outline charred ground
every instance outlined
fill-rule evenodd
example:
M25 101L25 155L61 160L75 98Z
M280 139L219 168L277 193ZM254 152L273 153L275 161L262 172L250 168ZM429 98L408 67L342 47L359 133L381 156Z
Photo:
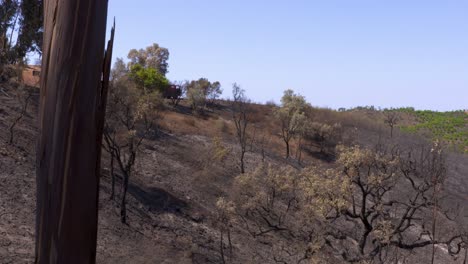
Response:
M135 172L130 180L128 203L128 225L119 222L118 203L110 199L109 159L106 153L103 160L99 207L98 263L221 263L219 236L219 216L216 204L220 197L228 197L232 191L234 179L239 173L237 158L239 148L236 141L234 124L231 120L230 103L221 100L202 115L193 114L188 105L183 102L177 107L167 106L163 112L158 131L153 137L145 139L135 166ZM39 89L30 87L22 87L14 82L3 82L0 88L0 263L32 263L34 254L35 188L35 145L37 129L37 114ZM317 142L313 142L304 149L301 164L294 159L284 159L284 148L279 129L272 113L273 105L263 105L251 104L255 114L252 124L258 139L248 143L246 170L252 172L263 159L258 143L261 135L265 135L268 140L264 148L265 159L271 164L298 168L308 165L333 166L336 156L322 153ZM331 125L338 122L343 126L343 140L371 147L382 141L397 140L402 144L426 140L418 134L409 134L396 129L393 139L389 139L390 132L384 121L385 117L381 111L360 110L341 112L324 109L313 109L317 121ZM448 156L449 174L444 193L450 196L449 203L463 206L467 198L468 184L468 157L462 153L452 152ZM253 256L269 254L244 229L232 227L232 243L235 257L229 260L234 263L255 263ZM13 144L8 144L10 123L21 113L21 102L14 96L19 88L26 89L32 96L26 113L15 128ZM438 263L462 263L463 257L449 257L441 248L438 252ZM420 263L427 263L427 251L416 250L411 253L408 261L418 259ZM220 149L225 152L225 158L215 161L213 157ZM340 263L339 258L332 257L327 260L331 263ZM404 118L403 124L415 121L409 116ZM463 214L459 221L461 227L466 221ZM117 187L122 178L117 170ZM121 195L118 187L116 196ZM298 147L293 142L292 149Z

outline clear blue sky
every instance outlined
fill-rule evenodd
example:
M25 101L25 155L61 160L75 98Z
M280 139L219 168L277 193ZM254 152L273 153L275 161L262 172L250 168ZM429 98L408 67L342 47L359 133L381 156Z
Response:
M253 101L262 102L272 99L278 103L284 89L290 88L303 95L314 105L333 108L372 105L386 107L413 106L418 109L447 110L468 109L468 1L442 0L304 0L300 1L250 0L223 1L219 0L132 0L109 0L109 25L115 15L117 21L115 57L125 57L131 48L143 48L155 42L170 50L168 79L173 80L190 80L202 77L221 82L225 97L229 97L233 81L239 83Z

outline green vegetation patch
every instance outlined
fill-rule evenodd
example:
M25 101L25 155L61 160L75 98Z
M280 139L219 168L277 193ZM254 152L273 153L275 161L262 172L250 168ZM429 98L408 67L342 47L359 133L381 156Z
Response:
M423 132L429 132L434 138L438 138L451 144L462 152L468 153L468 114L463 111L439 112L424 110L415 110L411 108L400 108L399 111L411 114L415 116L417 120L417 124L406 126L402 126L401 130L412 133Z

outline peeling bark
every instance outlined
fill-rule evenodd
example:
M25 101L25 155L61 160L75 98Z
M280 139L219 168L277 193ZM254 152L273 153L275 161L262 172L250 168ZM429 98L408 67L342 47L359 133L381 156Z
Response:
M35 263L95 263L96 251L98 203L101 145L112 44L113 34L105 57L104 50L108 0L82 0L70 1L44 0L44 37L39 116L39 132L36 161L37 187L36 234L36 248Z

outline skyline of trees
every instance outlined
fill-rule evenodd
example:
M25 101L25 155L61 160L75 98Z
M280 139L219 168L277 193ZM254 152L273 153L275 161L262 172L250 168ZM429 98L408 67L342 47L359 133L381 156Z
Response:
M0 64L23 62L28 53L32 52L40 55L42 54L43 22L43 0L2 0L0 6Z

